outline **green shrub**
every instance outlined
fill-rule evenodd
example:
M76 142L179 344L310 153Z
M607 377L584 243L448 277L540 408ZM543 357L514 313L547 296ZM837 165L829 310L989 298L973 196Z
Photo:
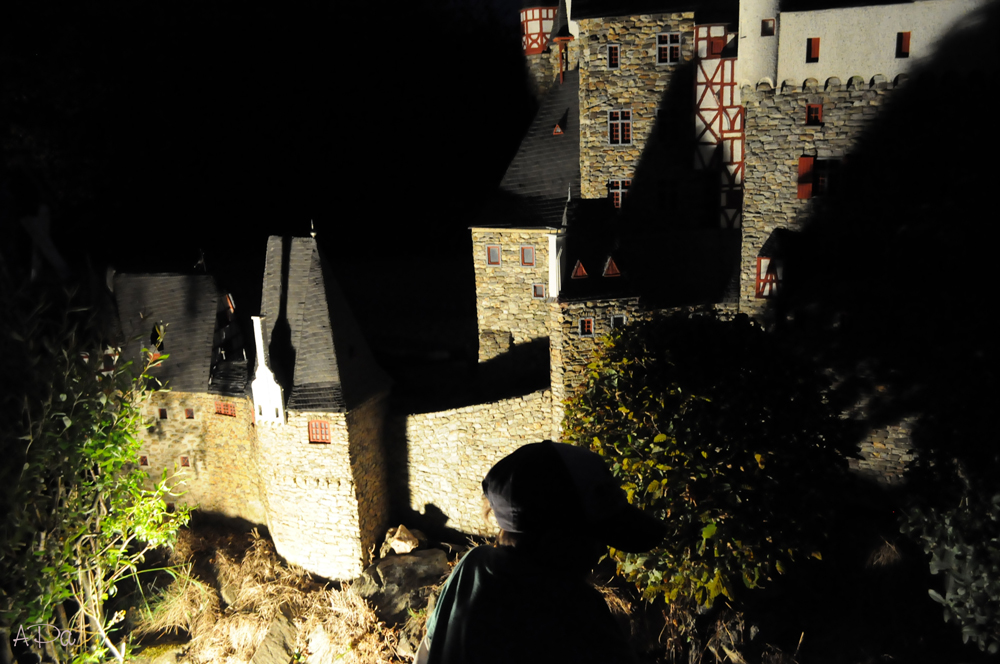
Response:
M959 468L955 468L955 475L964 489L951 508L924 504L907 509L901 520L901 531L918 540L930 558L930 572L942 575L944 593L930 588L930 597L944 606L944 619L961 627L964 642L972 641L981 649L993 654L1000 652L1000 495L994 483L974 488L973 483Z
M781 343L743 316L727 322L709 315L691 318L673 317L634 324L605 341L597 359L589 365L585 388L567 403L563 440L586 446L605 457L614 475L620 479L629 501L664 520L669 533L661 548L643 555L611 550L621 574L637 584L647 598L686 599L710 606L720 595L732 598L736 583L753 589L800 557L821 558L820 547L837 483L847 467L837 448L845 438L843 422L823 400L830 383L823 375L784 352Z

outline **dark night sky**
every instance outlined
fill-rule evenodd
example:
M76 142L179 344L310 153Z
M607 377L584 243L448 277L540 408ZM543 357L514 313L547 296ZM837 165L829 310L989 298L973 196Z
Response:
M504 0L415 3L400 9L335 8L331 3L261 7L255 5L118 3L47 8L30 2L0 10L0 138L8 171L27 175L54 209L53 237L72 263L114 264L121 271L188 271L204 248L210 270L234 293L245 317L257 312L265 236L272 234L305 234L314 218L321 243L364 323L380 328L392 302L405 301L410 317L422 315L414 300L433 300L443 317L473 315L467 226L499 180L533 112L521 61L516 2Z

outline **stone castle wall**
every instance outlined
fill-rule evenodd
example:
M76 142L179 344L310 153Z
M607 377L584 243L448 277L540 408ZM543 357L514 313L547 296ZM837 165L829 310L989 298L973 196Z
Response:
M585 19L579 20L580 36L580 148L581 194L584 199L603 198L608 195L609 179L632 178L637 164L655 124L657 108L669 85L673 73L680 64L657 64L657 33L682 32L682 64L694 56L694 12L681 13ZM631 126L632 140L630 145L609 145L608 111L631 109L632 122ZM620 44L620 68L610 69L607 63L607 47L609 43Z
M908 463L914 460L916 454L910 438L911 430L911 421L905 420L901 423L873 429L859 444L860 459L849 459L850 468L859 474L885 485L893 485L901 482Z
M388 500L386 496L383 454L378 440L383 424L379 418L384 414L385 395L354 408L350 414L288 411L286 424L278 426L263 423L258 428L261 458L270 460L261 466L268 525L278 553L288 560L324 577L337 580L354 578L361 573L369 549L380 536L388 517ZM314 419L330 423L331 443L309 443L308 423ZM354 435L348 434L349 421Z
M169 391L157 391L143 408L149 424L142 434L143 445L139 453L149 465L141 467L148 473L149 485L159 482L165 469L178 495L167 500L180 504L198 506L204 511L264 524L265 518L259 478L252 402L247 397L229 397L207 394ZM232 405L233 416L216 413L216 403ZM160 409L165 409L166 419L160 419Z
M521 344L548 336L547 324L548 314L546 299L533 297L533 286L538 283L548 290L548 236L552 231L545 229L503 229L473 228L472 234L479 340L479 361L486 361L507 351L511 344ZM501 249L501 263L495 267L487 263L487 247L491 245L499 245ZM535 266L522 266L521 261L521 246L531 246L534 250Z
M767 300L755 298L757 258L764 244L776 229L798 230L810 212L816 198L798 199L798 162L800 157L811 156L821 159L843 159L886 102L893 85L887 82L870 85L857 79L851 83L831 79L809 89L786 85L781 91L763 88L756 91L744 86L743 96L746 112L746 158L741 261L740 310L753 316L761 311ZM806 104L823 104L823 124L806 125Z
M410 505L415 512L426 513L431 505L448 516L447 527L471 534L491 535L496 533L482 518L482 479L495 463L524 444L541 441L550 438L552 401L551 392L545 390L495 402L436 412L405 416Z
M386 451L384 443L386 419L388 415L388 395L380 395L350 410L346 417L349 440L349 452L356 499L358 503L359 533L362 551L367 552L381 543L387 529L391 509L388 484Z

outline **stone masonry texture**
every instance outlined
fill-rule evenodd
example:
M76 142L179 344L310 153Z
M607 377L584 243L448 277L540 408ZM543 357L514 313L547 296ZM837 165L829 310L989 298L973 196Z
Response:
M447 526L470 534L492 535L496 532L482 517L481 482L491 467L502 458L525 444L542 441L549 437L551 422L551 393L546 390L495 402L442 411L406 416L405 427L407 443L410 508L424 514L431 505L448 516Z
M780 92L764 86L755 91L747 86L742 91L746 112L746 165L741 258L740 310L751 315L760 313L767 301L755 297L756 261L762 247L776 229L798 230L809 214L815 199L797 199L799 157L810 156L820 159L843 159L887 100L893 85L885 82L869 85L857 78L844 85L837 79L804 88L786 84ZM807 104L823 104L823 124L806 125Z
M636 166L655 124L656 110L668 87L672 74L679 64L657 64L657 33L682 32L682 63L692 59L694 46L694 13L680 13L585 19L580 20L580 158L581 194L584 199L603 198L608 196L608 180L633 177ZM632 110L632 141L630 145L610 145L608 133L608 111ZM620 44L620 69L609 69L607 65L607 47L609 43Z
M166 500L179 504L198 506L205 511L259 523L266 522L261 498L257 444L253 421L253 406L249 399L188 392L161 391L154 393L144 408L148 424L142 435L141 456L146 457L149 484L159 482L165 470L177 495ZM227 404L234 408L235 416L217 414L216 404ZM165 411L166 419L160 419L160 409Z
M548 336L547 324L548 314L546 299L533 297L533 285L539 284L548 289L548 234L553 231L545 229L503 229L473 228L472 233L478 325L480 343L479 360L486 361L506 351L511 344L522 344ZM501 265L493 266L487 264L487 246L496 245L501 247ZM534 266L521 265L521 249L524 245L534 248Z

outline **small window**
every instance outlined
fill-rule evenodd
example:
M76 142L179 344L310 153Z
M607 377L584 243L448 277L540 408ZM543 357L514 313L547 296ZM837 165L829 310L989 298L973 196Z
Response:
M546 284L533 284L532 288L533 298L537 299L541 299L546 297Z
M626 318L625 314L612 314L610 318L610 325L612 330L623 328L626 323Z
M806 125L822 125L823 121L823 108L822 104L808 104L806 108L807 111L806 116Z
M188 408L189 409L185 409L185 418L188 419L194 419L194 409Z
M804 199L827 195L836 184L836 174L839 167L839 160L819 160L814 157L803 156L799 158L798 175L798 183L797 198Z
M160 408L158 409L159 419L164 420L168 419L167 410L166 408Z
M552 133L556 136L563 135L564 133L562 128L560 124L556 124L554 128Z
M609 138L609 143L613 145L631 145L631 110L619 110L617 111L609 111L608 116Z
M815 63L819 61L820 43L820 38L808 38L807 42L806 63Z
M609 189L615 208L621 208L625 198L631 185L631 179L617 179L609 181Z
M670 33L662 33L657 35L657 64L673 64L681 62L681 33L676 32Z
M908 32L901 32L897 33L896 46L896 58L908 58L910 53L910 42L911 32L907 31Z
M620 48L618 44L609 44L607 52L607 65L609 69L619 69L619 60Z
M783 275L783 268L781 260L767 257L758 257L757 262L757 270L755 294L756 298L767 298L776 295L780 287Z
M308 428L309 432L309 443L331 443L331 434L329 422L320 420L314 420L309 422Z
M594 332L593 324L595 320L592 318L582 318L579 322L579 332L580 336L593 336Z
M501 265L501 250L499 245L487 245L487 264L493 266Z
M142 466L148 466L148 457L144 455L140 455L142 456L139 456L139 465Z
M720 58L727 44L727 37L710 37L708 40L708 58Z
M190 467L189 457L187 456L181 456L180 459L180 465L183 467Z
M520 248L521 264L523 266L535 266L535 261L534 250L532 246L523 246Z
M761 36L766 37L770 37L775 35L775 19L770 18L762 20L761 27Z
M216 414L231 417L235 417L236 415L235 403L223 402L216 401L215 404L215 410Z

